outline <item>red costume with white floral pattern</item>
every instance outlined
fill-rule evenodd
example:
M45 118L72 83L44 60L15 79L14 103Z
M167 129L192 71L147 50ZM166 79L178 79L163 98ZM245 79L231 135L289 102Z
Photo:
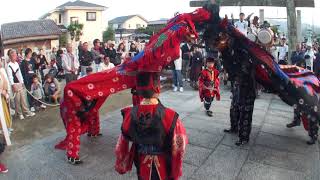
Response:
M80 139L80 135L84 133L98 133L99 123L98 111L109 95L116 93L123 90L135 87L135 73L140 72L161 72L163 68L169 64L180 56L180 43L183 41L188 41L196 39L198 36L193 22L203 22L209 20L211 16L210 12L202 8L200 8L194 12L179 15L172 19L165 28L151 38L144 50L134 57L125 61L124 63L110 70L90 75L79 80L67 84L64 90L64 98L61 103L60 110L61 116L66 127L67 135L65 139L55 146L59 149L67 149L67 157L79 158ZM89 131L89 129L94 129L97 131ZM135 98L134 100L135 104L137 102Z
M94 136L99 134L100 130L99 121L99 109L105 101L108 96L119 91L127 89L135 86L135 76L117 75L116 77L116 68L107 71L94 74L80 79L67 85L65 89L64 100L61 104L60 108L61 116L63 120L67 133L67 137L56 146L57 149L67 149L67 157L79 158L80 142L80 135L87 133Z
M129 171L131 171L133 162L135 163L139 180L151 180L155 177L157 177L161 180L178 180L182 175L182 163L188 141L185 129L176 112L168 108L163 107L160 103L159 105L139 105L135 107L123 109L122 112L123 116L122 133L119 137L115 152L116 154L116 161L115 168L118 173L123 174ZM129 147L129 141L134 141L130 149Z
M219 87L220 83L219 76L219 72L216 68L212 67L214 68L207 68L202 71L199 77L199 93L201 101L202 103L204 100L204 98L216 98L216 100L220 100L220 91Z

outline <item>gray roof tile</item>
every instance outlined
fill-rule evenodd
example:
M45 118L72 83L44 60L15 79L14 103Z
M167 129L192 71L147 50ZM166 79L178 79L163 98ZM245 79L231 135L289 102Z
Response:
M123 16L117 17L109 21L109 24L121 24L130 19L136 16L140 17L141 18L147 22L148 22L146 19L139 15L130 15L126 16Z
M53 20L37 20L33 21L26 21L10 23L5 24L1 25L1 36L2 40L14 39L19 38L37 36L57 35L61 34L61 30L60 29L55 23Z
M79 0L72 2L70 1L61 5L56 8L58 9L62 9L66 7L90 7L95 8L93 7L105 8L105 6L103 6L87 2Z

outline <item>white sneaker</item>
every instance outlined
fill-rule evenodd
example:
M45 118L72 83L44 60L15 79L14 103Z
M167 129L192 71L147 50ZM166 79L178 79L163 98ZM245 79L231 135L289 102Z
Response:
M31 112L27 114L26 113L26 117L31 117L35 116L35 113L33 112Z
M44 109L46 109L46 106L43 104L42 103L40 107Z
M178 87L175 86L173 89L174 92L177 92L178 91Z
M14 110L10 108L10 113L11 115L15 115L15 110Z
M19 115L19 119L22 120L24 120L25 119L23 115Z
M35 108L33 107L31 107L30 110L31 112L35 112Z
M183 92L184 90L183 86L182 88L181 86L179 89L180 92Z

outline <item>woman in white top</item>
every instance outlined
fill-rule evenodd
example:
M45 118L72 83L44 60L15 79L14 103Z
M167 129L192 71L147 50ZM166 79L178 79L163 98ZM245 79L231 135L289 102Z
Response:
M250 29L253 34L257 36L260 28L259 27L259 17L255 16L251 24L250 25Z
M115 67L113 63L110 62L110 58L107 56L105 56L103 61L104 62L100 64L100 68L98 68L102 71L103 71L114 68Z
M315 58L315 54L311 46L309 44L307 47L307 52L306 50L305 56L306 68L312 71L313 71L313 62Z
M176 60L174 61L175 69L173 71L173 77L174 87L173 91L175 92L179 90L181 92L183 92L184 91L183 86L182 76L181 72L182 68L182 51L180 48L180 57Z

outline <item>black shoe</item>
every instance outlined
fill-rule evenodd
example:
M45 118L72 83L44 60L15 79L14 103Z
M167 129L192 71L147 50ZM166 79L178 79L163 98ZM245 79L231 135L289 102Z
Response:
M224 132L227 133L234 134L238 133L238 130L231 128L229 129L224 129Z
M288 129L289 128L292 128L298 126L300 126L300 123L293 122L291 123L290 123L286 125Z
M246 140L238 140L235 144L235 145L240 146L248 144L248 141Z
M310 145L314 145L316 143L317 139L318 138L311 138L308 142L307 140L307 144Z
M69 163L73 165L78 165L83 163L84 162L79 159L80 158L75 158L69 157L67 158L68 162Z
M97 137L101 137L103 135L100 133L96 135L93 135L88 133L87 136L93 138Z
M207 112L206 112L209 117L212 117L213 116L213 112L208 110Z

